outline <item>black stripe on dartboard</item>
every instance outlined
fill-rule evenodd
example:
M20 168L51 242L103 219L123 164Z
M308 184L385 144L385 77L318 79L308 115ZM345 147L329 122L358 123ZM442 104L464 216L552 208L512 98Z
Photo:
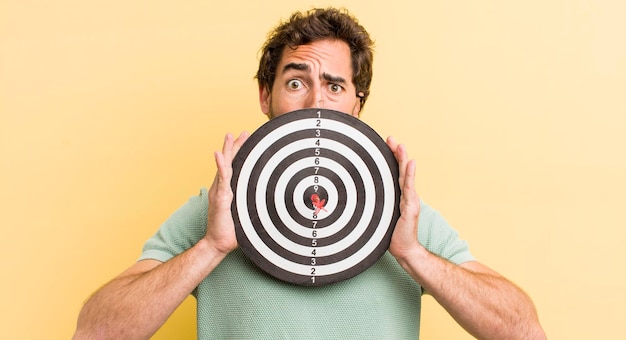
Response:
M293 242L306 246L310 246L312 238L299 236L286 227L283 220L275 209L274 194L278 179L281 175L280 171L274 171L268 182L267 199L268 213L274 224L280 232ZM313 220L300 215L296 209L292 197L296 186L303 179L310 176L310 169L302 169L293 176L289 181L285 189L283 197L286 206L291 218L295 220L300 226L314 230L311 226ZM344 213L347 193L344 183L339 181L340 177L329 169L320 169L319 173L320 177L324 176L328 174L331 180L337 189L338 197L333 199L339 200L338 206L329 216L322 219L318 219L316 230L322 229L333 223ZM364 209L364 201L365 193L362 180L355 167L340 155L327 149L326 152L336 154L333 159L344 166L355 182L356 198L355 211L352 212L352 216L347 225L350 226L355 225ZM318 246L325 246L336 242L344 237L352 230L344 227L335 234L325 238L316 238L318 241ZM335 181L332 180L334 176Z
M353 150L361 159L366 166L374 184L374 210L366 216L366 221L369 221L365 230L357 240L344 249L332 255L316 257L317 265L324 265L337 262L351 256L363 247L375 232L379 225L384 205L384 189L380 180L381 175L373 159L361 145L352 146ZM282 247L267 234L259 221L258 225L254 225L255 230L263 242L278 255L295 263L306 265L310 263L310 257L295 254ZM338 234L325 238L318 238L318 247L332 244L337 242L352 231L360 219L364 208L365 194L361 179L361 193L357 201L355 213L348 223ZM297 235L286 227L276 212L272 197L272 201L267 201L268 213L271 217L274 225L282 235L289 238L296 243L309 247L313 238L307 238ZM248 207L251 216L257 216L256 204L255 200L256 194L257 180L265 162L256 162L260 169L253 169L248 190ZM332 139L346 145L354 144L353 140L343 135L330 130L322 130L323 138ZM285 168L276 165L268 182L267 193L273 196L278 177ZM327 153L330 157L320 157L337 161L343 159L343 163L348 163L356 175L358 172L351 162L341 155L331 150L322 150L322 154ZM310 157L312 150L304 149L293 153L294 157L280 163L285 167L303 157L298 156L302 155ZM308 227L312 220L306 219L302 226ZM276 153L268 150L270 156ZM291 191L285 196L292 196ZM265 158L261 155L260 159Z
M337 206L329 215L322 218L316 219L317 223L316 229L322 229L334 223L344 212L347 201L347 189L340 177L335 172L328 168L320 167L317 176L327 179L333 184L337 192L337 197L329 197L329 203L331 199L336 202ZM313 219L301 215L297 209L292 198L297 185L306 178L311 176L311 169L305 168L296 173L288 182L285 189L284 198L284 202L290 217L300 225L307 227L312 224ZM278 179L282 174L278 172L274 172L270 178L268 186L268 192L274 192ZM274 204L274 196L267 195L268 205ZM359 177L355 185L358 190L359 183L362 184ZM353 173L348 170L351 176L358 175ZM357 189L357 198L360 193ZM314 212L311 208L311 214Z
M313 219L300 215L295 206L295 202L289 198L291 198L296 187L304 178L312 176L318 176L326 179L333 183L339 197L332 197L333 201L337 201L337 207L340 207L346 203L347 199L347 190L339 175L329 168L323 166L319 166L319 170L317 175L313 174L314 166L309 166L297 171L289 180L285 189L285 204L290 215L298 224L306 227L310 225ZM283 176L283 171L292 164L304 158L312 158L314 149L304 149L293 153L280 162L273 172L268 180L267 193L268 206L275 207L273 194L274 194L280 177ZM321 154L333 155L332 160L341 165L344 169L352 178L358 193L362 192L363 181L356 168L353 164L342 155L330 150L324 149ZM321 229L333 223L344 212L343 208L337 208L328 216L317 220L317 229Z
M261 172L265 163L257 162L252 169L248 188L247 205L250 216L257 216L266 212L272 221L274 226L282 235L295 243L310 247L312 238L302 237L292 232L283 222L275 208L274 197L275 188L279 177L288 165L302 158L306 158L313 154L313 149L303 149L293 153L281 161L274 169L268 180L266 192L266 204L268 211L258 213L256 201L256 190ZM284 248L275 241L265 232L265 228L259 219L252 222L256 233L263 242L274 252L284 258L296 263L307 265L310 261L310 257L295 254ZM363 210L365 192L363 188L363 183L357 170L345 157L329 150L325 151L334 153L338 158L338 162L347 164L347 172L351 173L357 189L357 203L355 209L357 209L349 221L347 226L354 226L358 221ZM327 238L318 238L318 247L328 245L348 234L353 229L344 227L338 234L340 235ZM318 257L318 265L332 263L345 258L346 253L340 252L330 256ZM312 220L300 218L301 226L308 228ZM363 246L358 244L358 238L357 243L347 250L355 248L349 255ZM266 158L266 154L273 155L275 151L269 150L258 159ZM293 196L292 190L287 196ZM366 236L371 236L372 232Z
M255 207L249 216L257 216L256 207L256 189L260 175L268 161L281 149L291 143L303 139L298 137L303 131L298 131L286 135L280 138L266 149L259 157L256 163L254 164L249 176L247 202L248 208ZM313 158L315 148L297 150L279 162L272 171L271 177L269 178L266 193L269 195L274 193L278 178L288 166L301 159L309 157ZM343 166L346 171L352 175L357 189L362 189L363 185L362 180L357 170L351 162L343 156L331 150L325 149L321 152L336 155L332 159ZM308 226L312 221L301 216L294 210L291 214L292 218L303 226ZM324 227L330 224L336 218L334 212L332 215L323 220L318 220L318 228ZM272 196L272 203L267 203L268 209L275 210ZM345 193L345 186L341 183L342 188ZM337 214L341 213L341 209L337 209ZM314 166L311 166L309 171L313 171ZM339 178L334 173L332 177ZM331 170L322 170L320 167L320 172ZM326 178L331 178L331 175Z

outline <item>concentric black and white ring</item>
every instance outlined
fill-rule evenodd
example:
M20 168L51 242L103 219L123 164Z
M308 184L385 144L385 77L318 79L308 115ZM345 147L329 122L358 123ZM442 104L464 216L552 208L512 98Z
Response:
M356 118L335 111L319 109L306 109L285 114L271 120L249 137L234 159L232 184L234 195L232 208L238 242L244 253L262 269L279 279L303 285L319 285L344 280L359 274L378 260L388 248L391 234L399 215L398 167L393 155L383 140L368 126Z

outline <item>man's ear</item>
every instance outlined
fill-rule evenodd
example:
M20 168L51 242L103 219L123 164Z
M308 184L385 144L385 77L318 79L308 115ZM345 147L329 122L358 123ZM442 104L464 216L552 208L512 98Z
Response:
M354 107L352 112L352 116L358 118L360 117L361 105L361 98L359 97L356 98L358 99Z
M269 116L270 114L271 102L271 93L268 87L267 86L259 85L259 101L261 109L264 114Z

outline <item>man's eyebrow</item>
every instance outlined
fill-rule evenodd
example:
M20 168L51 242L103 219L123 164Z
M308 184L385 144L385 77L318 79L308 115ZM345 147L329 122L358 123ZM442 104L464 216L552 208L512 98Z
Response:
M293 70L306 71L310 72L310 66L304 63L293 63L293 62L285 65L282 71L283 74L289 70Z
M302 71L311 72L311 69L309 65L305 63L296 63L292 62L287 64L283 67L282 74L290 70L295 70ZM334 76L327 73L323 73L322 76L323 79L329 82L343 84L347 83L347 80L345 78L338 76Z
M347 83L346 79L342 77L338 76L334 76L327 73L323 73L322 75L323 79L329 82L334 83L344 84Z

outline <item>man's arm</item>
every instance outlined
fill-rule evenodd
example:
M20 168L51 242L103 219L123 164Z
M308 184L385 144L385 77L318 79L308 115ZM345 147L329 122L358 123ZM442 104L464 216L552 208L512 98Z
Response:
M154 260L146 260L138 262L97 291L84 305L79 315L77 327L74 339L146 339L154 334L181 303L222 260L228 253L237 247L237 243L230 209L233 195L230 185L232 173L232 159L248 136L244 132L236 141L230 134L226 136L222 152L216 152L215 156L218 172L208 194L209 203L206 235L192 247L164 263Z
M88 300L81 310L74 339L148 339L160 328L174 311L193 290L219 263L225 255L215 251L206 240L203 239L193 247L164 263L154 260L139 261L100 289Z
M419 243L417 239L419 210L419 198L414 188L415 170L415 160L409 160L404 146L397 144L393 138L388 138L388 144L395 155L400 167L400 185L402 192L400 207L401 215L393 234L389 250L403 268L431 295L440 303L461 326L471 334L480 339L545 339L545 335L539 323L537 313L533 303L526 294L512 283L486 266L474 261L456 265L431 253Z

